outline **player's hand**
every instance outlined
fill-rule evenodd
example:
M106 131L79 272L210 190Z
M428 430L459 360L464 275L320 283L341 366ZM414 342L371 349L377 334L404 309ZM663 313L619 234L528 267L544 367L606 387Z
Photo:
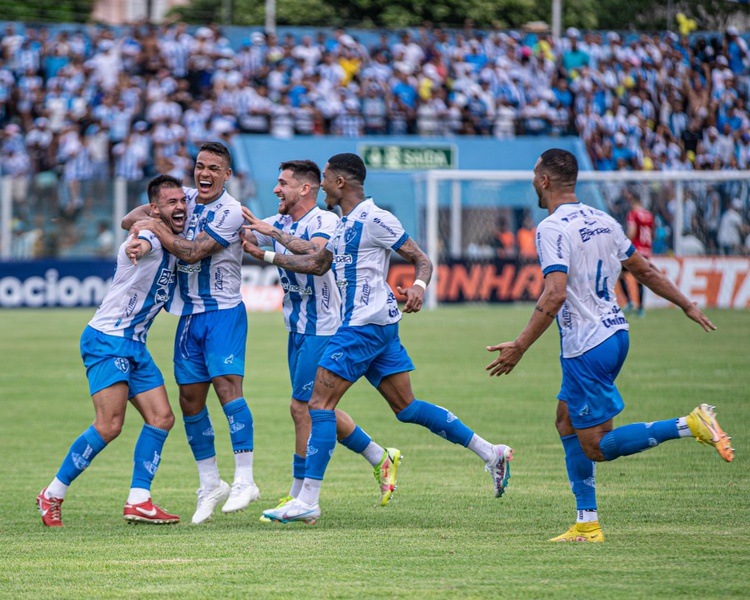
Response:
M130 231L132 232L137 229L138 231L147 230L154 231L162 222L160 218L154 217L147 218L141 219L134 224Z
M701 310L696 303L692 303L688 308L684 310L686 316L693 320L703 327L706 332L709 332L717 329L716 327Z
M523 351L518 347L515 341L486 347L489 352L500 352L499 356L486 367L486 371L490 371L490 376L499 376L505 374L509 374L520 361L523 355Z
M246 227L243 227L243 231L241 233L242 241L242 245L243 251L249 254L254 258L258 260L263 260L265 252L254 243L254 240L249 239L246 235L245 232Z
M140 241L138 236L139 234L139 229L137 224L131 228L131 232L133 235L132 239L128 243L125 248L126 255L127 255L134 265L138 265L137 261L141 247Z
M256 231L263 235L270 236L277 230L272 225L258 218L246 207L242 207L243 215L248 223L250 231Z
M420 286L414 286L405 289L397 286L397 292L407 298L406 302L403 309L403 313L412 313L419 312L423 305L423 299L425 290Z

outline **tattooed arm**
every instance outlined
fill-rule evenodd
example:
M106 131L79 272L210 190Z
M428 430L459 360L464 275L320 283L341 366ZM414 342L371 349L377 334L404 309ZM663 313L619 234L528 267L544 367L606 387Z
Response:
M295 236L285 233L268 223L258 218L247 208L243 206L242 211L251 231L256 231L261 234L272 238L285 247L294 254L312 254L318 252L326 242L325 238L319 237L309 240L303 240Z
M199 234L192 242L176 235L160 219L148 219L135 223L139 230L147 229L151 230L161 243L163 248L179 259L189 264L193 264L222 249L224 247L204 231Z
M246 240L243 244L243 250L258 260L264 260L271 257L273 258L272 263L277 267L298 273L310 274L319 276L325 274L331 267L333 260L333 255L322 243L320 249L309 254L282 254L264 251L256 245Z
M417 312L421 309L426 285L429 284L433 269L431 262L427 255L423 252L412 238L408 238L406 241L396 252L415 267L415 282L420 281L424 283L425 288L418 284L405 289L397 286L398 293L406 296L407 300L404 307L403 312L408 313Z
M515 341L486 347L489 352L499 351L500 355L486 367L492 377L510 373L528 349L547 329L552 323L566 299L567 273L560 271L554 271L547 274L544 289L534 308L534 311L527 325Z

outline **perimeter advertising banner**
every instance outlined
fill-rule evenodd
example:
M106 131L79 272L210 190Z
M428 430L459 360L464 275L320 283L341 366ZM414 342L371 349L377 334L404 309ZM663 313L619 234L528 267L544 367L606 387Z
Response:
M114 262L97 260L60 261L44 260L40 261L0 262L0 308L43 307L95 307L99 305L110 284L114 270ZM443 303L535 301L543 288L543 278L538 264L521 264L510 261L479 262L455 261L437 266L438 300ZM734 308L750 308L750 257L680 257L657 256L652 260L685 294L703 307ZM257 264L243 266L242 296L249 311L280 311L283 292L278 284L278 271L274 266ZM411 285L414 277L414 268L400 261L392 263L388 280L392 289ZM645 301L647 308L665 306L669 304L647 292Z

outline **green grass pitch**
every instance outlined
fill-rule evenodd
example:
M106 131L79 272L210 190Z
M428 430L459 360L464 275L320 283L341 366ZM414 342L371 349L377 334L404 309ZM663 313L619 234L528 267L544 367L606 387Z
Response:
M184 520L177 526L128 525L121 516L131 477L133 447L142 423L136 411L129 408L124 431L71 486L63 508L64 529L46 530L35 508L35 495L52 479L72 440L93 421L93 411L78 348L79 337L93 310L0 310L0 497L0 598L610 598L750 598L750 311L708 311L719 330L708 335L676 310L652 310L642 319L631 319L631 353L617 382L627 404L615 424L683 416L701 401L717 405L720 423L734 439L736 461L726 465L714 450L687 439L668 442L648 452L600 465L597 474L599 510L607 541L603 544L551 544L546 539L563 532L574 520L574 500L567 481L562 448L553 425L559 381L559 334L548 330L510 376L491 380L483 369L492 359L485 346L516 337L532 311L531 305L452 307L403 317L400 334L417 367L411 380L417 397L447 407L484 438L515 447L510 485L503 499L494 499L490 479L478 457L417 427L399 423L376 392L363 381L354 386L340 404L381 445L398 447L404 454L395 497L386 508L374 507L379 492L365 459L339 446L329 465L321 500L322 517L315 526L258 523L259 514L289 492L293 439L286 360L286 335L280 314L251 314L245 392L255 420L255 475L263 498L240 514L216 514L209 524L190 526L199 479L181 425L171 365L172 339L177 319L160 314L148 338L151 351L165 376L177 423L166 444L152 493L155 501ZM217 455L222 476L231 482L233 462L225 418L212 392L208 400L217 435Z

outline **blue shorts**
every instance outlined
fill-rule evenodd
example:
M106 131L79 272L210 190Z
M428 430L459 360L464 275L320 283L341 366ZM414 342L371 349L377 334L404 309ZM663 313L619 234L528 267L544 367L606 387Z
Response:
M621 396L615 384L615 380L627 356L629 345L629 336L627 330L620 330L596 347L575 358L561 358L562 374L562 385L557 399L567 403L571 421L574 428L581 429L593 427L611 419L623 410L624 404Z
M163 376L153 360L145 344L141 342L117 336L107 335L87 325L81 336L80 351L86 369L90 392L92 395L119 382L127 382L129 389L128 398L158 387L164 384Z
M234 375L244 376L244 370L247 334L248 329L246 309L244 303L240 303L237 307L233 308L193 314L181 317L176 331L174 350L174 372L177 383L181 385L211 381L215 376Z
M292 387L292 398L299 401L306 402L310 400L318 367L318 362L321 358L332 336L320 336L290 332L288 342L288 357L289 371Z
M401 344L398 334L398 323L388 325L343 326L331 337L325 352L318 365L351 382L355 382L364 375L371 384L377 388L384 377L398 373L414 370L414 366L405 349Z

